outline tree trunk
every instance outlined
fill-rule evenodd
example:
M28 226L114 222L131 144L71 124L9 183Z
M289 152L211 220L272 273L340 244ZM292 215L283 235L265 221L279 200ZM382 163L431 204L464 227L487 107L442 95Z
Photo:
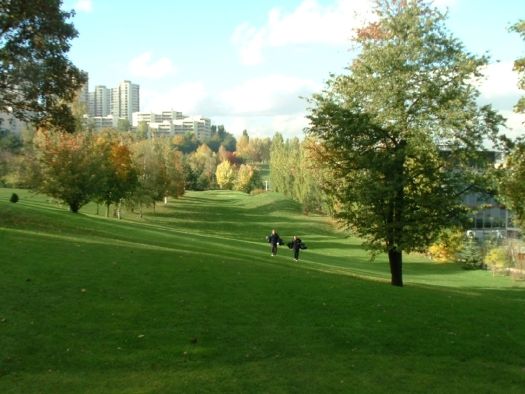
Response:
M74 201L69 203L69 208L72 213L78 213L78 212L80 208L80 204L78 202Z
M110 216L110 205L112 204L106 203L106 218L109 218Z
M396 286L403 287L402 270L402 251L397 250L396 248L391 248L388 252L389 261L391 274L391 285Z
M120 221L121 217L121 202L120 199L117 205L117 217Z

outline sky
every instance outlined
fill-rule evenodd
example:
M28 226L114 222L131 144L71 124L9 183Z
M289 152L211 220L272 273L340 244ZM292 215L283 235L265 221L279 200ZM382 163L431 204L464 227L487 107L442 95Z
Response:
M308 104L305 98L323 89L331 74L342 74L356 53L351 50L352 33L370 14L372 0L194 0L190 1L174 0L63 0L62 10L75 10L75 16L70 19L80 35L72 41L69 57L74 64L89 74L89 90L100 84L112 89L125 79L140 85L140 108L141 112L180 111L187 115L200 115L210 118L213 124L225 126L226 130L238 137L246 129L250 136L271 137L278 131L286 137L303 137ZM485 71L486 79L480 87L480 104L491 104L507 118L507 134L512 137L525 135L525 116L513 113L512 108L524 92L517 88L518 75L511 70L514 60L525 55L525 43L517 34L508 31L509 26L525 18L524 0L435 0L433 4L449 13L446 24L452 34L461 41L470 53L490 56L490 63Z

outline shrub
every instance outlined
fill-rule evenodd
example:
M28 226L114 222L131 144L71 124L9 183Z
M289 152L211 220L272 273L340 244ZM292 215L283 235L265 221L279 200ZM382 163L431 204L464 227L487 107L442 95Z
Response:
M486 267L483 261L483 257L480 245L479 246L475 239L469 239L458 253L456 258L458 263L462 264L462 268L468 270L485 269Z
M512 266L512 263L509 258L508 253L505 247L496 247L489 250L487 254L485 259L487 264L495 268L506 268Z
M19 197L16 193L12 193L12 194L9 201L13 203L17 203L19 201Z
M457 229L447 229L441 233L439 239L433 244L429 248L427 252L431 259L438 262L447 262L454 261L454 259L462 249L464 240L464 231Z

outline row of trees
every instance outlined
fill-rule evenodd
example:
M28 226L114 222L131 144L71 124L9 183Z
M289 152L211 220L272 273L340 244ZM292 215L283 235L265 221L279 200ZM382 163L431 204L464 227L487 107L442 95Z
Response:
M73 134L55 131L51 132L41 129L34 136L32 148L26 152L25 166L22 170L23 177L29 186L36 190L66 203L72 212L77 212L84 205L91 201L106 205L108 217L111 204L117 205L117 214L120 214L120 205L124 201L131 206L140 208L144 205L150 205L169 196L178 197L184 193L184 184L182 154L176 150L172 150L164 141L153 141L147 140L130 143L117 134L107 132L98 134L79 132Z
M270 156L270 182L272 190L282 193L301 203L305 213L312 212L318 212L331 213L331 206L328 195L322 191L320 179L323 176L327 176L320 167L315 164L309 147L313 142L310 138L301 142L298 138L284 140L280 133L276 133L272 140Z
M13 185L29 187L66 203L72 212L77 212L86 203L93 201L106 206L106 215L110 214L110 206L115 205L117 217L124 202L132 210L153 205L170 197L179 197L187 190L204 190L217 188L234 189L249 193L255 188L262 187L257 165L246 160L252 156L228 150L221 144L216 152L206 143L198 143L193 135L143 139L137 138L136 134L107 130L100 132L79 131L72 133L41 128L35 133L24 133L24 139L8 133L0 137L0 143L7 146L0 158L0 175L4 182L9 182ZM245 137L244 152L256 152L258 147L271 143L269 139L249 139L246 131L240 141ZM223 131L222 136L230 139L231 134ZM228 174L226 181L224 173Z

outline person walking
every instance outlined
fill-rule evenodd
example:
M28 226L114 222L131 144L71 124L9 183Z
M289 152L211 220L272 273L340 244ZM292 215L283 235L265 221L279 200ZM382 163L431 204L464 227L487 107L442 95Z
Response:
M277 254L277 250L278 246L281 241L281 240L278 234L275 229L272 229L271 235L267 237L268 239L268 241L271 245L271 255L274 256Z
M293 251L294 260L297 262L299 258L299 252L302 247L303 249L303 244L300 238L295 235L294 234L293 239L290 243L290 246Z

